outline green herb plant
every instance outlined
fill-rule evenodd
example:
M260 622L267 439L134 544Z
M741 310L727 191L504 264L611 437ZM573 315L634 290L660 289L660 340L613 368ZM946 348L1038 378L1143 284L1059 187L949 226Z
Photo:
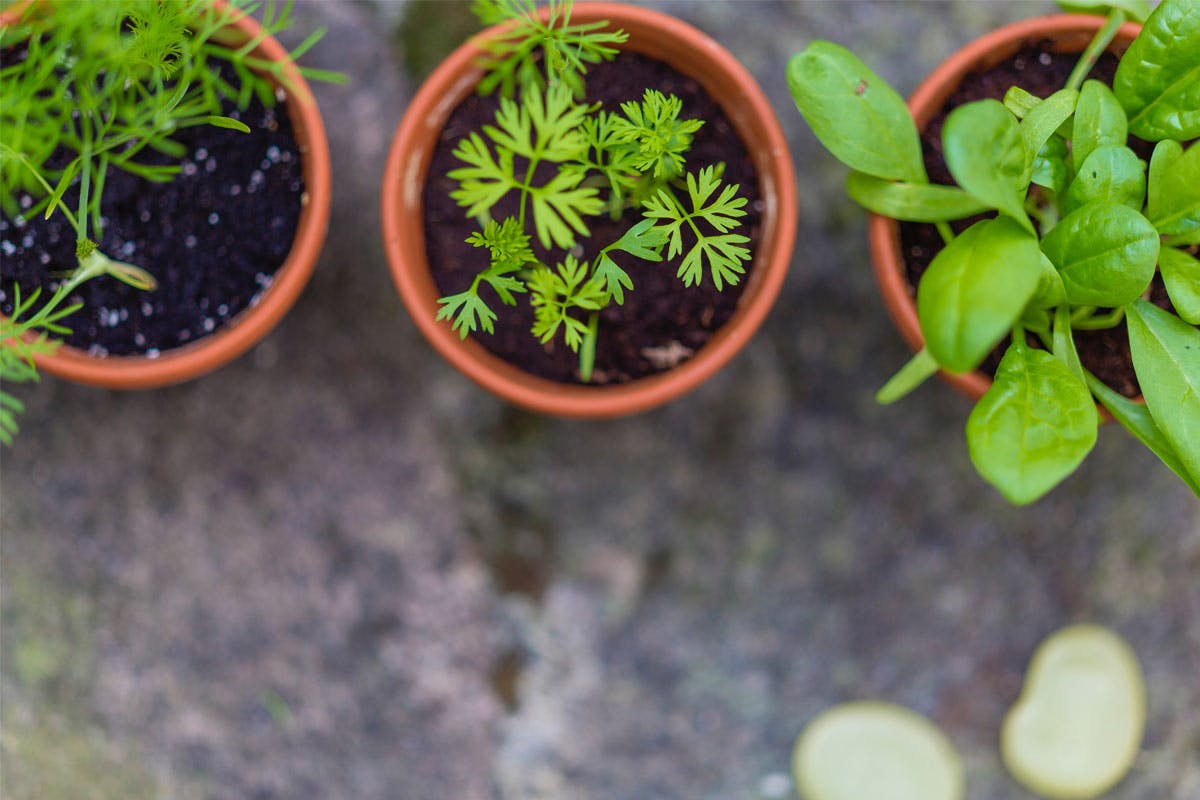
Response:
M477 40L488 55L481 92L500 91L500 106L494 122L460 140L453 154L465 165L448 173L458 183L451 195L482 227L466 240L487 253L480 270L467 290L440 299L439 320L450 320L462 338L477 330L492 333L497 316L481 292L486 286L501 303L515 306L518 294L528 294L536 317L531 334L545 344L558 337L579 356L579 378L591 381L600 311L612 304L621 305L635 284L627 269L630 261L657 262L683 255L677 274L686 287L700 284L709 275L717 289L738 283L749 257L748 237L738 232L746 200L737 196L738 186L724 183L721 163L690 170L686 160L702 120L681 119L682 101L652 88L611 112L583 101L587 66L614 58L628 34L608 30L608 23L571 24L572 0L550 0L547 20L540 19L534 0L478 0L475 10L483 24L509 23L502 35ZM621 236L589 253L580 252L579 239L590 235L588 219L608 214L615 221L631 208L641 215ZM518 211L501 217L496 204L516 193ZM556 254L553 268L535 252L534 239L546 254Z
M70 333L61 321L80 307L68 301L82 283L106 275L144 290L154 290L156 282L146 269L111 258L96 245L102 237L101 203L108 169L120 169L151 182L170 182L181 169L180 163L147 164L143 156L155 150L181 162L187 151L171 137L183 129L203 124L249 132L245 123L222 113L222 101L232 101L243 111L255 95L268 107L276 103L276 84L289 86L282 65L251 54L261 40L290 26L291 5L234 0L218 10L210 0L122 0L118 2L75 2L29 5L17 23L0 29L0 48L24 54L6 58L0 73L0 131L0 203L9 219L62 213L76 232L76 264L61 266L65 279L47 297L39 290L22 298L15 282L12 317L0 318L0 381L16 383L37 380L34 356L57 348L57 337ZM0 392L0 441L11 444L21 403L7 392ZM262 34L249 40L231 38L228 27L236 18L262 10ZM311 48L325 32L319 29L291 52L293 60ZM337 73L302 68L309 79L342 80ZM214 67L218 62L228 62L238 79L228 82ZM79 198L72 210L63 199L73 186ZM30 208L20 207L18 197L38 198Z
M1200 495L1200 268L1200 148L1186 143L1200 136L1200 6L1193 0L1164 0L1147 18L1144 0L1108 1L1111 11L1063 88L1042 99L1015 87L1003 99L971 102L949 112L943 131L944 157L957 186L930 185L925 171L918 132L902 98L848 49L818 40L793 57L786 73L798 108L822 144L853 170L847 181L850 196L871 211L898 219L937 224L946 243L919 282L915 306L926 346L878 393L881 403L895 401L940 369L955 373L974 370L1007 335L1012 337L990 388L970 414L965 433L976 470L1015 504L1031 503L1073 472L1094 446L1098 425L1097 401ZM1133 364L1146 404L1135 403L1109 388L1080 365L1073 332L1123 325L1128 329ZM1129 13L1144 21L1143 30L1122 57L1112 87L1085 77ZM1177 314L1167 312L1146 300L1157 268ZM1155 144L1148 166L1127 145L1131 135ZM990 214L955 237L947 222L986 212ZM1095 7L1100 3L1075 1L1074 6Z

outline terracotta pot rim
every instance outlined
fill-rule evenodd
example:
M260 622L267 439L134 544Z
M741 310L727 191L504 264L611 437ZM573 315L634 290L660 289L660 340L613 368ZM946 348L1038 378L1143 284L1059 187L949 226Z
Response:
M256 49L256 55L285 63L285 74L297 91L288 92L287 107L301 155L305 186L297 231L288 255L275 274L272 283L259 294L257 302L243 310L218 331L186 345L161 352L160 356L93 356L80 349L62 344L54 354L36 357L37 366L45 372L78 383L117 389L145 389L182 382L202 375L228 363L257 343L282 319L307 285L324 242L330 211L331 174L328 146L323 121L309 86L281 44L273 36L265 36ZM243 13L230 24L248 37L258 36L262 29L260 23ZM1 24L11 24L11 15L20 5L0 16ZM218 10L226 5L226 0L212 0Z
M920 130L938 112L948 96L967 74L995 57L1002 58L1027 42L1082 34L1089 37L1104 24L1105 18L1079 14L1056 14L1022 20L993 30L973 40L941 63L919 84L908 100L909 109ZM913 298L909 295L904 261L900 254L898 220L871 213L868 222L869 241L877 284L889 313L904 339L915 353L924 346ZM940 377L965 395L977 400L991 387L992 376L977 370L966 373L938 372ZM1108 49L1123 51L1142 28L1139 23L1125 23Z
M722 46L692 26L665 14L625 4L578 2L574 7L573 22L606 20L632 34L628 49L648 52L697 79L729 115L754 160L763 199L763 232L753 272L734 317L692 358L670 371L613 386L564 384L531 375L494 356L473 339L461 340L448 324L435 321L437 292L430 279L422 232L421 197L430 158L443 123L462 98L471 91L483 73L474 65L481 53L470 40L453 52L421 86L398 126L384 171L381 209L384 242L393 279L408 313L424 336L445 359L485 389L510 402L533 411L568 417L613 417L641 412L671 401L708 379L740 350L762 323L780 290L790 264L795 231L796 205L794 175L787 141L768 101L748 71ZM736 109L716 91L724 85L737 86ZM704 62L717 72L701 75L677 62ZM639 43L638 34L652 29L656 34L654 44Z

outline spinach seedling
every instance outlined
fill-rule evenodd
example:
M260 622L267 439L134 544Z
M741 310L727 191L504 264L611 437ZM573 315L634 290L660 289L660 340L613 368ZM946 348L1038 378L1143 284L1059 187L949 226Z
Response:
M487 253L486 263L466 290L439 299L438 320L448 320L463 339L474 331L493 333L497 316L481 292L484 286L505 305L516 305L518 294L528 294L535 318L531 333L544 344L559 336L579 357L579 376L586 384L592 377L600 311L612 304L622 305L635 284L627 269L630 261L657 262L683 256L676 273L686 287L699 284L708 276L718 290L739 282L749 258L748 237L739 232L747 200L722 179L723 165L716 164L689 171L687 157L702 120L681 119L682 101L650 87L612 112L584 102L586 66L614 58L627 34L608 30L608 23L571 24L572 0L550 0L548 20L540 19L534 0L481 0L474 6L483 24L511 23L505 35L478 40L488 56L488 72L478 88L486 93L498 88L502 95L494 123L461 139L453 155L465 165L448 173L458 183L451 195L482 227L466 240ZM618 220L630 208L641 213L621 236L589 253L573 253L580 238L589 236L588 218L607 214ZM497 219L493 213L499 201L516 194L517 213ZM535 253L534 239L544 252L557 255L553 268Z
M108 170L122 170L151 182L170 182L180 171L185 149L171 137L182 128L209 125L249 132L247 125L222 113L223 100L245 111L253 95L269 106L276 104L276 84L288 86L284 65L252 55L259 42L291 25L291 5L232 0L219 11L210 0L123 0L119 2L31 3L15 24L0 29L0 49L7 52L0 73L0 131L0 202L10 220L61 213L70 223L76 238L76 264L59 266L67 277L46 297L39 289L22 298L14 281L12 317L0 319L0 381L16 383L37 380L34 356L54 351L58 337L71 333L61 321L80 307L69 302L74 291L84 282L107 275L143 290L154 290L157 281L145 268L113 259L101 251L102 199ZM10 444L22 403L6 392L0 392L0 440ZM232 22L262 6L262 34L248 41L229 38ZM308 79L342 81L344 77L326 70L300 69ZM291 52L294 59L310 49L325 33L319 29ZM179 160L166 164L145 164L144 156L153 150ZM238 78L235 84L225 79L213 65L227 61ZM72 210L63 199L70 187L78 188L78 202ZM36 198L27 209L20 198Z
M943 130L944 158L957 186L931 185L924 169L918 132L902 98L848 49L817 40L789 61L787 77L798 108L822 144L851 169L847 192L868 210L897 219L937 224L946 243L920 280L916 305L925 346L878 394L883 403L898 399L937 371L973 371L1006 336L1012 337L990 387L970 415L966 432L971 458L978 471L1015 504L1032 503L1072 472L1095 445L1100 404L1200 495L1200 262L1200 148L1186 143L1200 136L1200 6L1192 0L1165 0L1147 18L1142 0L1109 1L1110 12L1063 88L1042 99L1015 87L1002 98L967 103L948 113ZM1127 400L1081 366L1072 333L1119 325L1127 326L1133 363L1146 405ZM1129 13L1144 21L1143 30L1121 58L1112 87L1085 77ZM1167 312L1146 300L1157 269L1177 313ZM1129 134L1155 144L1148 166L1127 145ZM990 215L955 237L946 223L986 212ZM1097 7L1101 3L1075 0L1074 7Z

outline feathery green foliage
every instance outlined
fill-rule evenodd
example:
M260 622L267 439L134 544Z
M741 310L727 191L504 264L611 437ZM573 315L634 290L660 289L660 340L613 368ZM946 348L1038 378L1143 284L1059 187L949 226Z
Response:
M635 284L621 261L660 262L686 253L677 274L685 286L698 285L708 273L717 289L738 283L750 255L747 237L736 232L747 201L722 180L723 165L709 165L688 173L686 159L702 120L681 120L682 101L651 88L613 113L582 102L586 65L614 56L625 34L607 31L607 23L570 24L570 0L551 1L548 21L539 19L534 0L478 0L476 7L484 24L509 23L508 33L479 41L493 59L479 90L503 89L495 122L461 140L453 153L464 165L448 173L459 185L450 195L484 226L467 241L488 251L490 259L465 291L439 299L438 320L449 320L460 336L493 331L497 316L479 292L487 285L504 304L515 305L517 294L528 294L536 318L531 334L545 344L561 334L563 342L580 356L580 379L590 381L600 309L622 303ZM590 236L588 219L607 212L614 221L633 208L642 218L592 256L573 252L581 238ZM517 213L497 221L494 211L501 201L515 196ZM533 238L543 251L560 253L551 269L534 251Z
M218 10L210 0L112 0L29 5L15 25L0 28L0 46L18 53L0 68L0 127L6 139L0 147L0 203L9 216L62 213L76 233L76 264L60 266L70 277L37 308L38 291L17 302L13 316L0 327L0 380L13 383L37 379L32 357L55 346L46 336L69 333L58 321L75 309L66 305L71 291L90 279L106 274L144 290L154 289L154 278L141 267L113 260L99 250L104 179L109 169L122 170L151 182L169 182L181 169L178 164L151 165L143 157L152 150L182 159L185 154L173 137L179 130L203 124L249 132L247 125L222 113L222 103L232 101L243 111L255 95L268 107L276 103L276 84L289 88L283 65L252 55L261 40L290 26L291 3L233 0ZM248 41L233 35L228 25L251 12L262 12L262 33ZM19 404L7 394L0 395L6 431ZM294 59L310 49L325 32L320 29L291 52ZM337 73L301 68L309 79L341 81ZM67 189L78 186L79 203L71 209L62 201ZM230 64L237 82L226 81L215 68L221 61ZM17 201L23 194L37 199L31 208L21 209Z

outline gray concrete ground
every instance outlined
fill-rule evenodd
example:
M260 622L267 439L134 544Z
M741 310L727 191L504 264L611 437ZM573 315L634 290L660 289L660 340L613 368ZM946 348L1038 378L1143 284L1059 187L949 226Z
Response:
M815 36L849 42L905 92L945 54L996 24L1050 9L1047 3L738 2L658 3L719 39L754 72L773 101L793 146L801 192L800 247L778 306L751 346L716 379L675 405L633 419L596 423L549 420L505 407L451 370L420 339L391 288L378 232L378 180L391 133L417 83L404 73L395 31L413 3L299 2L301 23L331 28L313 63L347 71L351 84L316 88L330 131L336 179L330 239L310 288L284 323L248 356L187 386L123 394L47 380L32 394L17 447L2 454L2 795L13 800L95 798L398 798L402 800L783 800L791 745L804 723L832 702L865 697L899 701L933 718L966 759L971 800L1030 798L1002 771L997 733L1036 642L1059 626L1082 619L1112 626L1133 644L1148 677L1150 712L1143 753L1113 800L1200 798L1200 503L1121 430L1106 428L1087 463L1047 500L1014 510L972 473L962 438L968 402L935 383L897 407L876 407L871 394L908 355L885 319L869 274L862 215L841 192L842 170L822 153L794 110L783 78L786 58ZM405 49L427 50L466 8L445 2Z

